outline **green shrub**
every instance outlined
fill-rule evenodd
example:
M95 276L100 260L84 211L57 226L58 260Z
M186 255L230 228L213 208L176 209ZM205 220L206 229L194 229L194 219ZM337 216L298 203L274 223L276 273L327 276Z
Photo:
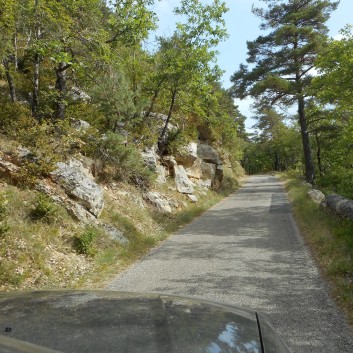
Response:
M50 224L51 223L55 222L56 219L58 214L58 207L51 201L49 197L43 194L38 194L38 195L35 200L34 209L32 209L30 213L30 217L31 219L36 221L38 220L46 222Z
M102 168L98 172L99 177L104 180L109 180L111 179L119 181L132 182L141 186L147 186L152 180L152 172L145 165L137 149L132 145L127 144L124 137L116 133L108 132L106 135L96 140L87 152L93 157L100 160L102 164Z
M10 228L6 221L7 209L8 200L6 196L7 195L1 194L0 197L0 239Z
M73 244L75 249L78 253L90 256L94 256L96 254L96 250L94 247L94 243L95 241L98 237L98 230L92 227L89 227L85 229L83 233L78 234L74 236L74 242Z

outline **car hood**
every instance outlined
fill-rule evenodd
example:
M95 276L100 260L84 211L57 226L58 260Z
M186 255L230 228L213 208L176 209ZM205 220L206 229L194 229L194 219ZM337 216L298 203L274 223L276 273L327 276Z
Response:
M4 338L0 343L4 348L0 352L7 352L6 347L10 347L14 339L22 341L22 346L18 344L11 352L46 352L32 349L31 343L62 352L78 352L165 353L256 353L262 351L256 314L235 307L193 299L165 295L94 291L56 291L44 292L13 293L0 294L0 329ZM28 348L25 343L30 343Z

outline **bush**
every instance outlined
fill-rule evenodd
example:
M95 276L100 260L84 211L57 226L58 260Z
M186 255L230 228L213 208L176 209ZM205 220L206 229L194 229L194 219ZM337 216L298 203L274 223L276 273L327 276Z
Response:
M96 250L94 247L94 242L98 237L98 233L97 229L91 227L87 228L86 228L84 232L80 234L74 236L74 247L75 249L78 253L90 256L94 256L96 254Z
M6 196L7 195L1 194L0 197L0 239L10 228L6 221L7 209L8 200Z
M102 167L98 174L101 179L108 180L112 179L119 181L132 182L140 186L147 186L152 180L152 173L145 165L137 149L133 146L127 145L124 137L116 133L108 132L106 135L96 140L94 145L91 141L90 149L86 152L102 162Z
M56 219L58 214L58 208L46 195L42 194L38 194L35 201L35 206L30 213L30 217L31 219L36 221L38 220L46 222L50 224L51 223L55 222Z

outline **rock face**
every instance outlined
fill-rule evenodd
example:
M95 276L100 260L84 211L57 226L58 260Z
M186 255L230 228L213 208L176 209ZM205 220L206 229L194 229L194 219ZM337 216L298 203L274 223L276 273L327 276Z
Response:
M180 153L176 154L175 158L178 163L182 165L186 168L191 168L198 157L197 153L198 147L197 143L191 142L183 148L181 149Z
M215 177L216 173L216 168L217 168L216 164L204 162L203 161L201 165L202 175L202 179L205 180L209 180L213 181Z
M159 157L156 152L156 148L154 147L148 147L150 148L145 148L143 152L141 154L144 161L145 165L151 169L151 170L156 172L159 164L158 161L159 161Z
M199 144L197 147L197 156L203 160L204 162L209 163L215 164L217 165L222 164L218 153L214 148L209 145L205 144Z
M174 156L171 155L160 158L156 152L157 146L151 148L145 149L142 155L145 161L145 165L157 174L157 182L162 184L167 182L167 177L174 178L177 189L180 193L187 194L192 194L194 191L194 186L202 184L201 187L206 187L216 189L220 188L223 178L223 164L217 151L211 146L205 143L198 143L192 142L181 148L179 152ZM152 118L163 120L164 116L151 114Z
M79 204L95 216L98 217L103 209L104 205L103 192L102 188L95 182L93 177L90 172L86 169L80 161L76 160L71 160L65 163L59 162L55 171L51 173L53 180L57 183L62 186L66 193Z
M327 208L332 212L344 218L353 219L353 200L347 199L339 195L333 194L326 196L325 200Z
M309 190L307 194L308 194L311 199L317 204L321 204L325 199L325 196L321 191L314 189L310 190Z
M192 167L186 168L186 172L188 176L188 177L196 179L202 179L203 175L202 168L202 163L203 163L202 159L198 158L193 162Z
M172 212L172 208L169 200L158 192L149 192L144 195L144 199L158 209L159 211L167 213L171 213Z
M178 192L185 194L192 194L194 191L193 183L191 181L188 177L186 172L183 166L179 165L174 166L175 181Z

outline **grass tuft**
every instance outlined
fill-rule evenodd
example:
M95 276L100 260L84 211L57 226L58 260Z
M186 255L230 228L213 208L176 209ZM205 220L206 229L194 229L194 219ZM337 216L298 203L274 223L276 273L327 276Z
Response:
M308 188L299 180L293 177L287 175L281 177L285 182L289 197L292 204L295 217L306 242L310 248L323 274L328 280L331 285L332 294L334 298L340 306L347 314L349 321L353 328L353 222L341 219L335 216L330 214L312 201L307 195Z

